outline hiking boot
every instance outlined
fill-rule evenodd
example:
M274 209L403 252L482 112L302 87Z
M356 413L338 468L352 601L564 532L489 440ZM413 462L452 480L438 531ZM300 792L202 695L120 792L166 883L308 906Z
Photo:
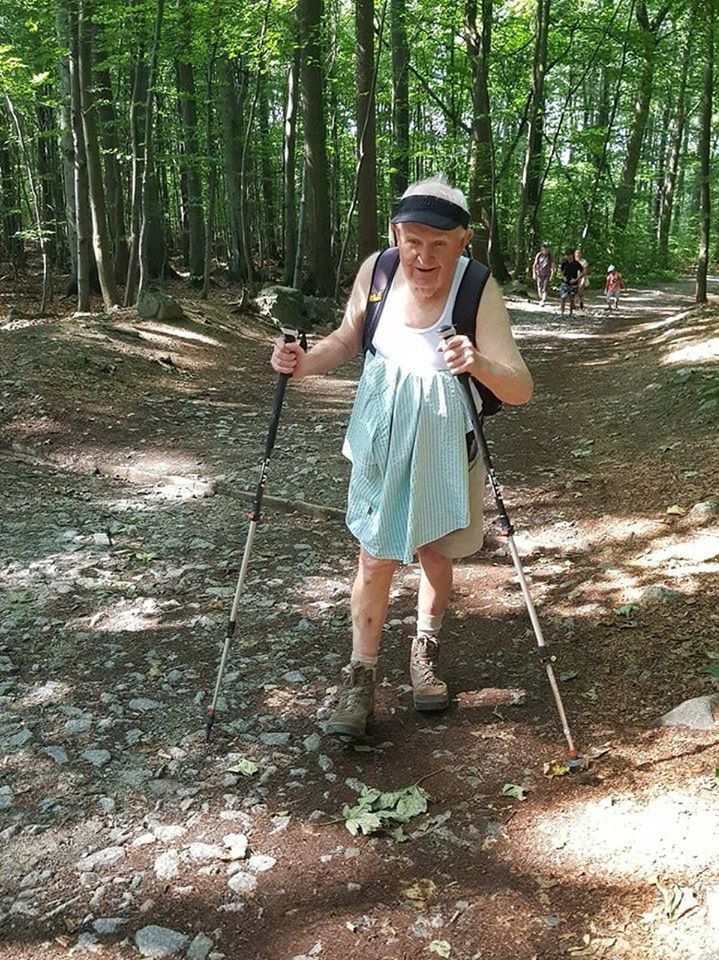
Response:
M414 639L412 643L410 666L410 672L413 689L414 708L419 711L434 711L446 709L449 702L449 697L447 684L437 676L440 647L439 640L435 637L420 636Z
M351 663L339 702L329 719L326 728L327 734L347 736L358 738L364 736L368 718L374 713L374 691L376 668L357 663Z

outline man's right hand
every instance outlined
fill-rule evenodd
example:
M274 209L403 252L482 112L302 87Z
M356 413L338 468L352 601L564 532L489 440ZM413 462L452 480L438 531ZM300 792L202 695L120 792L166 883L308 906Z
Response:
M280 374L284 374L299 378L302 376L302 371L303 361L306 355L305 352L297 342L290 343L286 343L283 337L278 337L274 343L274 347L270 362L273 369Z

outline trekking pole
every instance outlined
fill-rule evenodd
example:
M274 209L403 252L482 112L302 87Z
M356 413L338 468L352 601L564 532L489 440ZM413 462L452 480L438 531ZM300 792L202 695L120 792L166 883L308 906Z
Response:
M496 476L483 427L483 415L478 411L473 392L471 377L467 372L457 375L465 394L475 437L482 457L498 510L501 533L506 539L537 644L538 659L546 671L569 751L567 763L571 771L580 769L585 765L583 759L577 753L569 726L553 667L556 657L552 655L545 641L520 558L514 539L514 529L504 503L500 485ZM457 334L453 327L444 327L438 333L444 341Z
M261 520L262 503L269 464L275 441L287 383L292 374L279 374L276 386L272 412L260 474L254 500L248 518L250 522L243 556L232 606L226 630L225 640L217 675L212 702L207 711L206 726L206 740L209 741L216 714L217 704L231 644L232 639L235 632L237 616L251 551L257 525ZM280 327L286 344L294 342L299 338L300 345L305 349L307 345L305 334L293 328Z

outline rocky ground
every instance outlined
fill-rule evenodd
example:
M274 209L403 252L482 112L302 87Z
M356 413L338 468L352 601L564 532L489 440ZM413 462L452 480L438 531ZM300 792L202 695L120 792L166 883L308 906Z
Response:
M347 652L349 595L356 550L340 518L348 472L339 450L359 366L290 386L267 488L273 498L258 531L212 741L205 742L204 722L247 530L246 511L261 459L275 380L267 365L269 329L248 316L231 313L229 292L203 305L186 300L186 322L141 321L128 310L109 317L36 317L5 287L0 301L17 307L0 329L1 488L0 587L0 957L17 959L179 957L201 960L407 960L420 957L507 960L568 956L629 960L708 960L719 955L719 728L704 704L688 726L655 726L655 720L686 700L714 695L719 657L719 451L716 444L719 319L712 310L692 311L689 284L629 292L620 315L607 317L597 303L573 320L520 300L511 304L518 338L538 384L528 408L504 411L487 429L538 611L557 658L560 687L587 771L566 776L562 732L489 500L487 545L480 555L458 565L455 603L446 629L448 678L457 697L443 717L418 716L412 710L405 663L413 626L416 567L403 567L396 580L384 647L377 718L365 742L353 745L324 737L323 728ZM362 834L370 805L385 829Z

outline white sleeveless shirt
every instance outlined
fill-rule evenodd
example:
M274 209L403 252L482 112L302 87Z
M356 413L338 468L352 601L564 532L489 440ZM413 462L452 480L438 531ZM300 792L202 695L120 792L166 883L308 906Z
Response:
M438 349L442 341L438 334L439 329L452 324L452 317L457 291L469 262L467 257L462 256L458 259L452 284L440 317L432 326L422 329L412 328L406 325L395 289L391 284L372 343L378 355L401 367L405 371L416 373L426 373L433 370L446 371L447 367L443 355Z

